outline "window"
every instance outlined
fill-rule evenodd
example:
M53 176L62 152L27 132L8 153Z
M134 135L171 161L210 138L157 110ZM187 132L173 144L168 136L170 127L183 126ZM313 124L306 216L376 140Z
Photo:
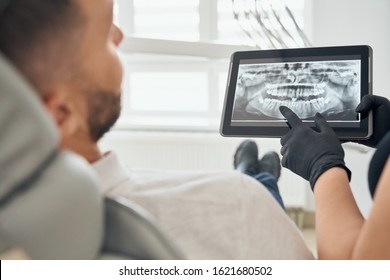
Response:
M231 0L116 0L114 12L115 21L121 28L125 35L124 45L120 53L124 66L123 101L123 109L121 117L117 124L116 128L123 129L133 129L214 131L218 130L224 100L229 58L233 51L252 48L254 44L247 38L234 19ZM303 21L303 0L288 0L289 5L302 27Z
M156 1L134 0L134 36L140 37L157 38L181 40L189 40L194 41L199 40L199 31L198 0L170 0Z

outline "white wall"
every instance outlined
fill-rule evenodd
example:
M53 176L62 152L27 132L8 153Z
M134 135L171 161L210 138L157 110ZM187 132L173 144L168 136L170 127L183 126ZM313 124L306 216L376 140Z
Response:
M314 46L341 45L352 45L357 44L370 45L373 49L374 58L373 63L373 94L382 95L390 99L390 91L387 86L390 78L390 0L306 0L308 21L312 23L307 26L308 34ZM356 147L350 147L346 146L346 161L352 172L352 185L355 196L363 213L366 215L371 205L371 200L368 193L367 186L367 171L368 163L374 151L366 149L364 153L357 151Z
M307 32L314 46L341 45L351 45L356 44L370 45L373 49L374 59L373 63L374 67L373 85L374 93L379 95L383 95L390 98L390 91L387 86L390 75L390 0L306 0L308 21L310 22Z

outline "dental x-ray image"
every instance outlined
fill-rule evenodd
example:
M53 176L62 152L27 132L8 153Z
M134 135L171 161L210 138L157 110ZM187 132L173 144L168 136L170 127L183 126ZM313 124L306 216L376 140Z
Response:
M361 65L361 60L336 60L330 61L287 62L283 63L247 63L239 65L232 118L232 122L272 122L284 120L278 109L282 105L291 108L300 118L311 121L318 111L330 121L347 122L355 122L360 120L355 110L360 101Z

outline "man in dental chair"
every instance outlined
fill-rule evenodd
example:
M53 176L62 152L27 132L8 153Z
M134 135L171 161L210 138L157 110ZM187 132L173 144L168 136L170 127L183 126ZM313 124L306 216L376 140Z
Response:
M258 163L256 146L248 140L236 152L235 166L239 171L213 173L175 172L137 172L128 168L121 163L120 156L112 152L100 152L97 142L115 123L120 113L122 70L116 51L123 37L121 32L112 22L113 0L22 0L17 1L4 1L0 14L0 50L15 66L36 91L56 124L61 138L61 148L70 150L82 156L91 163L103 182L102 194L124 197L140 205L151 213L167 234L182 250L188 259L311 259L312 255L305 243L299 231L267 189L257 180L242 173L250 174ZM281 172L276 169L275 177Z

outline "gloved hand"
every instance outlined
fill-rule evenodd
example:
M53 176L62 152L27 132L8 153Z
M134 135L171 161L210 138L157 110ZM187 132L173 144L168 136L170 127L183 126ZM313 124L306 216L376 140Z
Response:
M350 180L352 172L345 166L344 157L344 151L338 138L332 129L321 114L317 113L315 117L315 121L316 129L313 129L309 126L303 123L299 117L291 110L285 106L281 106L280 111L287 120L291 130L281 138L281 143L282 165L298 175L309 181L312 189L320 175L332 167L341 167L345 169Z
M387 98L379 96L371 95L367 95L363 97L361 102L356 109L356 113L361 113L363 118L367 117L370 110L374 111L373 112L373 135L367 140L360 140L355 142L372 147L376 147L381 140L390 130L390 102Z

